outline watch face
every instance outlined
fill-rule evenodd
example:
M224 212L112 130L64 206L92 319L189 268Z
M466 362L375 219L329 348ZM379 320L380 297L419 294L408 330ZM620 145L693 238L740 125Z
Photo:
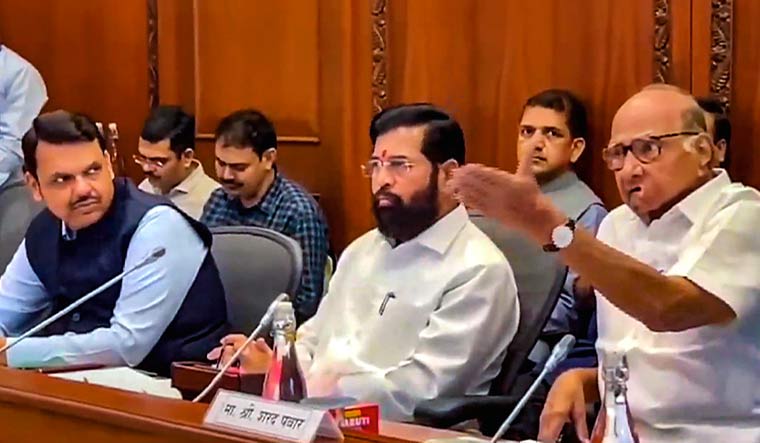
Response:
M565 248L570 245L573 239L573 231L567 226L563 225L558 227L553 230L552 235L552 240L555 246L560 249Z

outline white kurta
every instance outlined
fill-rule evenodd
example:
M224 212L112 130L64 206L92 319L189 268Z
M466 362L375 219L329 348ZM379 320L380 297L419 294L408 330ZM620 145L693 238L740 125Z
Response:
M641 441L648 443L688 443L709 442L760 443L760 233L760 192L731 182L724 170L719 175L689 195L659 219L647 226L626 206L617 207L603 222L597 235L600 240L668 275L684 277L726 302L737 313L737 319L727 326L708 326L675 333L656 333L615 307L602 296L598 296L599 339L597 343L601 359L605 352L633 345L627 354L630 369L629 402ZM657 297L655 292L641 297Z
M506 349L517 329L519 316L517 294L513 275L507 260L492 242L470 222L464 207L459 206L413 240L393 248L377 230L370 231L351 244L343 253L327 294L316 315L299 329L297 346L299 358L305 371L310 396L340 395L380 404L383 419L407 420L412 418L414 408L421 400L444 396L487 393L492 379L498 374Z

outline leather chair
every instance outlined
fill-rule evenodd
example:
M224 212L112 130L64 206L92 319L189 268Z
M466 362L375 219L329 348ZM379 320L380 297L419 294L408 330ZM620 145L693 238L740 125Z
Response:
M34 201L28 189L22 182L0 189L0 276L4 273L5 269L24 237L27 229L32 220L44 206Z

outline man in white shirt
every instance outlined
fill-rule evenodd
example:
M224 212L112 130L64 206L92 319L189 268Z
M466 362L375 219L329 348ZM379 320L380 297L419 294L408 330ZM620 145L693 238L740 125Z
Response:
M34 201L24 185L22 170L23 156L20 141L47 100L47 91L41 75L33 65L9 48L0 44L0 275L2 275L13 254L23 238L29 224L40 208Z
M205 204L212 192L221 185L206 174L200 162L194 158L195 136L195 119L177 106L162 105L153 109L145 122L138 144L138 154L134 156L135 162L141 166L146 178L139 185L139 189L152 194L165 195L178 207L196 220L200 219Z
M731 181L725 171L710 169L716 151L705 124L704 115L692 96L674 87L661 85L648 87L632 97L618 111L612 124L611 141L602 154L614 174L624 205L612 211L599 228L598 239L580 228L574 231L567 218L540 193L524 156L516 175L480 166L466 167L456 173L452 184L463 200L515 228L520 229L550 249L557 250L564 261L597 289L599 332L597 347L601 361L610 352L626 352L629 367L628 398L636 432L642 442L690 443L723 441L737 443L760 441L760 246L757 225L760 218L760 192ZM585 404L599 400L596 369L568 371L555 382L542 413L540 440L554 442L565 422L572 421L580 438L587 438Z
M492 379L498 374L507 347L517 329L519 316L515 282L509 264L494 244L469 221L466 210L443 190L453 170L464 162L465 148L463 133L458 123L442 110L426 104L398 106L384 111L374 118L369 131L375 150L363 170L371 182L374 215L379 226L353 242L342 254L328 292L316 315L298 330L297 352L306 376L309 396L346 396L379 404L384 419L410 420L419 401L440 396L487 393ZM242 367L247 371L263 372L271 352L261 339L243 354ZM245 337L232 335L222 342L239 346ZM212 359L219 356L219 348L208 356ZM235 349L225 348L226 357Z

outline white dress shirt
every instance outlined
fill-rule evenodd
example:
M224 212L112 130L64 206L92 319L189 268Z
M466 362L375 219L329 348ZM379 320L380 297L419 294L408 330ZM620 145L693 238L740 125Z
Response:
M760 443L760 234L760 192L731 181L725 171L717 171L718 175L686 197L660 218L647 226L626 206L618 207L603 221L598 234L600 240L668 275L684 277L724 301L735 311L737 318L729 325L700 327L681 332L658 333L652 331L614 306L602 296L597 297L599 332L598 348L601 361L605 352L627 349L630 378L628 383L629 403L641 441L648 443L670 442L686 443L709 442ZM642 297L656 297L658 294L641 294Z
M469 221L465 207L459 206L413 240L392 248L387 239L376 230L370 231L351 244L342 254L328 292L314 317L298 330L297 353L305 372L310 396L340 395L380 404L382 418L394 420L412 419L414 408L421 400L444 396L487 393L493 378L498 374L506 349L517 329L519 317L517 292L511 268L503 255L491 241Z
M38 71L27 61L7 47L0 45L0 190L10 178L21 180L20 172L23 159L21 144L21 139L31 126L33 120L38 114L47 100L47 91L42 78Z
M201 163L197 160L192 160L195 167L193 171L181 182L171 189L166 196L179 208L194 219L199 220L203 212L204 206L213 191L220 187L220 184L206 174ZM138 188L143 191L151 194L162 195L161 189L153 186L146 177L139 185Z

